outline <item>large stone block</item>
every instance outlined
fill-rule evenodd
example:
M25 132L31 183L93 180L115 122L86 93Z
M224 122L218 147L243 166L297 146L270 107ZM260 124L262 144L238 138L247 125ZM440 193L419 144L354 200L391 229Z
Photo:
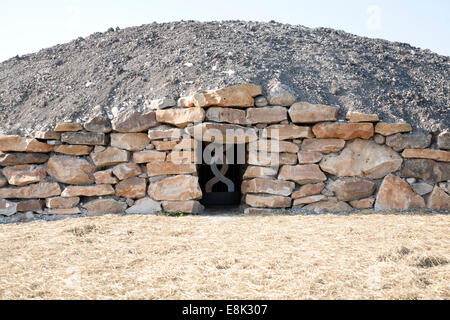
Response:
M445 210L450 211L450 197L443 189L436 186L435 186L432 192L427 198L427 206L429 209L438 210Z
M322 201L309 204L303 207L304 210L313 211L317 213L330 212L344 212L351 211L352 207L348 204L346 202L334 200L330 200L326 201Z
M54 146L46 143L40 142L36 139L26 138L15 135L8 135L0 134L0 151L7 152L40 152L45 153L53 151Z
M167 162L178 163L176 164L191 163L197 163L198 161L196 152L188 150L183 150L185 151L174 151L170 152L167 156Z
M0 188L0 198L6 198L29 199L34 199L32 198L41 199L46 198L54 196L58 196L61 194L61 190L59 184L57 183L43 182L38 183L22 187L12 187Z
M51 177L57 181L68 184L91 184L95 182L94 175L95 170L95 166L90 163L86 160L80 158L65 156L52 156L47 163L48 172Z
M335 138L347 140L357 139L355 138L370 139L374 134L374 129L372 123L320 123L322 124L317 124L311 129L317 138Z
M339 108L335 107L317 104L312 104L305 102L300 102L292 105L289 110L289 114L292 122L297 123L315 123L327 121L336 121L338 116Z
M72 132L81 131L83 128L81 124L80 123L66 122L64 123L60 123L56 124L54 131L57 132Z
M196 141L193 139L186 138L186 139L177 140L165 141L153 141L152 143L155 147L156 150L161 151L182 150L191 150L195 148L196 146Z
M320 194L324 188L324 183L319 183L315 184L308 184L304 185L298 190L293 192L291 196L292 199L296 199L309 196Z
M129 207L125 212L128 214L151 214L156 213L161 211L161 203L147 197L137 200L136 201L133 206Z
M373 208L374 202L375 202L375 198L371 197L369 198L368 198L357 200L350 201L350 204L353 208L358 209L368 209Z
M375 209L378 210L404 210L424 208L425 204L424 200L420 195L415 194L407 182L389 173L384 179L380 187L376 198Z
M120 113L112 122L112 127L114 131L127 133L128 132L140 132L145 131L149 129L158 125L155 112L149 112L142 114L133 109L128 109Z
M133 162L138 163L147 163L164 162L166 158L166 153L164 152L149 150L145 150L147 151L135 152L133 154Z
M78 205L80 201L80 197L54 197L52 198L47 198L46 201L46 205L48 208L55 209L69 209L74 207Z
M124 202L120 202L113 199L99 199L88 202L82 206L86 209L89 216L93 216L106 214L123 213L127 208L127 204Z
M199 141L214 142L218 143L233 144L240 144L255 141L258 139L257 131L253 128L244 127L237 125L232 124L214 123L202 123L186 128L185 130L190 136Z
M398 171L401 167L403 159L394 151L390 147L379 145L372 141L357 139L348 143L344 150L338 156L332 155L325 156L320 165L322 170L339 177L351 176L362 177L366 177L374 179L380 179L392 172Z
M158 122L163 123L168 123L176 126L181 128L185 128L189 124L201 122L205 119L205 111L201 108L177 108L179 109L174 108L176 109L158 110L156 112L156 118Z
M113 133L110 135L111 141L111 146L130 151L136 151L144 149L150 142L150 140L147 135L148 134L142 133Z
M63 154L67 155L78 156L89 155L93 148L92 146L80 145L59 145L55 146L54 152Z
M195 93L188 97L180 98L180 105L184 107L206 107L210 106L233 107L250 107L254 106L254 97L258 96L262 94L262 90L261 86L250 84L241 84L220 89L203 91Z
M87 196L85 197L100 196L113 195L115 192L112 186L111 185L103 185L81 186L67 186L61 194L62 197L72 197Z
M230 108L216 107L212 107L207 109L206 116L206 120L216 122L222 122L234 124L243 125L247 124L246 113L244 110Z
M136 199L145 197L146 193L146 181L144 178L132 177L119 182L116 186L115 194L119 197L123 197L132 199Z
M378 122L379 120L379 118L377 114L368 114L357 112L348 112L346 116L346 119L351 122Z
M173 140L178 140L182 137L183 130L179 128L172 128L166 125L162 125L149 130L148 132L148 136L151 141L156 140L168 139Z
M286 141L274 140L268 140L262 139L249 143L249 150L259 151L263 151L271 153L273 152L282 153L286 152L287 153L296 153L299 151L299 147L297 144L290 142Z
M379 122L375 127L375 133L378 133L384 136L389 136L397 133L410 132L412 131L412 126L406 123L385 123Z
M267 107L251 108L247 109L247 124L255 124L262 123L267 124L278 123L287 120L287 109L284 107L277 106L273 107Z
M138 164L134 163L123 163L115 166L112 170L114 174L119 180L123 180L132 177L139 176L142 172Z
M245 198L245 203L253 207L266 208L286 208L291 206L292 201L290 197L279 196L267 195L263 195L247 194Z
M320 169L318 165L312 164L307 165L298 165L294 166L288 165L281 167L278 179L284 180L288 180L293 181L299 184L304 184L320 182L324 181L327 179L324 173Z
M113 147L109 147L104 150L99 152L93 152L90 156L96 167L101 167L114 165L125 162L129 161L130 156L128 151L123 150Z
M351 177L353 178L342 178L330 183L327 188L331 191L334 192L338 200L343 201L351 201L360 199L365 198L371 196L374 192L376 187L374 182L366 179Z
M271 167L285 165L293 165L297 164L298 158L296 154L288 153L277 153L255 152L249 152L248 159L247 163L251 165L262 166L267 166Z
M290 196L295 187L295 183L286 181L268 179L258 178L254 178L256 179L248 180L243 182L241 187L242 193L246 194L249 193L257 193L279 195L286 196Z
M10 216L14 215L17 211L17 203L15 202L9 201L4 199L0 199L0 215L6 216Z
M113 171L112 169L108 169L106 170L98 171L94 173L95 183L98 184L116 184L118 181L118 179L112 175Z
M45 204L43 200L38 200L35 199L31 200L21 201L17 203L17 211L20 212L29 212L42 213Z
M322 153L316 152L300 151L299 153L298 151L298 156L299 164L312 164L317 163L321 161L323 157Z
M259 178L271 178L276 176L278 172L278 168L265 167L253 166L248 166L243 176L244 179Z
M112 131L112 126L108 118L107 117L96 115L98 116L91 117L83 126L86 131L94 132L99 133L108 133Z
M450 150L450 131L444 131L438 135L437 141L437 145L439 149L443 149Z
M282 140L298 139L305 138L315 138L310 127L285 124L286 125L273 125L268 127L263 130L263 138L268 138Z
M179 164L170 162L158 162L154 163L147 163L147 173L150 177L154 176L167 175L177 175L194 174L197 172L195 164L187 163L183 163Z
M287 85L283 84L275 80L269 81L267 96L268 104L273 105L290 106L296 101L296 97L294 93Z
M7 167L3 169L3 173L7 180L10 185L20 186L24 186L30 184L43 181L47 174L44 168L40 166L32 165L17 165L19 166Z
M325 154L329 153L338 152L342 150L344 148L345 144L345 140L341 139L305 139L302 143L302 151L315 152L325 153Z
M314 196L309 196L301 198L295 199L293 203L293 206L303 206L305 205L314 203L327 200L327 197L324 195L312 195Z
M77 145L106 145L107 141L106 140L106 135L102 133L88 132L64 132L61 136L61 141L68 144Z
M178 212L194 214L200 213L204 210L204 206L200 204L201 203L195 200L189 200L187 201L163 201L162 204L164 211L169 212Z
M179 175L177 176L170 177L154 182L150 183L148 190L148 194L152 199L157 200L173 200L177 201L201 199L202 193L200 186L198 182L198 177L191 176L187 175Z
M442 162L450 162L450 152L448 151L439 150L427 149L405 149L401 155L405 158L428 159L429 159Z
M450 180L450 163L438 162L428 159L406 159L402 168L401 173L402 177L407 178L412 178L421 179L429 183L434 184L439 182L444 181Z
M402 134L400 133L387 137L385 143L396 151L398 152L407 149L423 149L428 147L431 143L431 135L420 132L408 134Z

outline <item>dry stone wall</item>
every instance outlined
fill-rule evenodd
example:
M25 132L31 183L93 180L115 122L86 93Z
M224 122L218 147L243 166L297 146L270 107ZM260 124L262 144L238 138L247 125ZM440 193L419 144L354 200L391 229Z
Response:
M377 210L411 210L418 209L450 211L450 135L448 130L435 136L423 131L414 132L408 123L380 123L377 114L347 113L346 120L338 119L338 107L299 102L287 87L281 84L270 85L264 97L262 87L250 83L220 89L198 92L175 101L163 98L149 104L149 109L141 114L132 109L123 111L111 121L101 113L84 123L59 123L52 131L35 132L31 138L12 135L0 135L0 215L3 221L14 221L38 217L66 215L98 215L112 213L144 214L171 211L198 213L204 209L200 202L202 193L197 170L200 142L226 144L246 144L245 163L242 186L242 209L247 213L263 213L281 209L338 212L373 208Z

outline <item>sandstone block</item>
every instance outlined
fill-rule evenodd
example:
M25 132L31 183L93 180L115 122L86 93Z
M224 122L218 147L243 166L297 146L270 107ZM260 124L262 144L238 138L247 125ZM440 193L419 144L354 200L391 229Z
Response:
M54 146L39 141L35 139L21 137L16 135L8 135L0 134L0 151L7 152L40 152L45 153L53 151Z
M60 140L61 136L61 134L62 133L51 130L43 130L41 131L35 132L33 136L37 139L52 140Z
M62 197L75 197L84 196L88 197L95 196L100 196L113 195L115 192L112 186L110 185L94 185L90 186L67 186L61 194Z
M201 203L195 200L189 200L187 201L163 201L162 204L164 211L169 212L177 212L179 211L185 213L196 214L200 213L204 210L204 206L200 204Z
M178 140L182 137L183 130L179 128L172 128L168 126L164 125L162 125L149 130L148 132L148 136L151 141L156 140L169 139L174 140Z
M373 124L369 123L320 123L322 124L317 124L312 128L313 132L317 138L335 138L347 140L357 139L355 138L370 139L374 135L374 131Z
M390 136L386 137L386 145L393 148L396 152L406 149L423 149L428 147L431 143L431 135L420 132L405 134L400 134L400 133Z
M106 145L106 138L105 134L101 133L89 132L64 132L61 136L61 141L68 144L77 145Z
M39 153L10 153L4 154L0 152L0 166L9 166L29 164L39 164L44 163L48 160L49 156L47 154Z
M242 126L232 124L214 123L202 123L186 128L185 130L190 136L199 141L214 142L228 144L240 144L255 141L258 139L257 131L253 128L242 127Z
M206 120L216 122L222 122L234 124L243 125L247 124L246 113L244 110L229 108L216 107L212 107L207 109L206 116Z
M28 211L39 213L43 211L44 207L44 201L42 200L29 200L25 201L21 201L17 203L17 211L20 212L30 212Z
M267 107L251 108L247 109L247 124L254 124L263 123L267 124L278 123L282 121L287 120L287 109L284 107L277 106L273 107Z
M9 201L4 199L0 199L0 215L6 216L10 216L14 215L17 211L17 203Z
M415 183L411 185L411 186L414 192L421 196L432 192L433 190L433 186L429 184L425 183Z
M115 191L116 196L134 199L141 198L145 197L146 193L146 181L144 178L132 177L119 182L116 186L116 193Z
M263 151L271 153L273 152L284 153L284 152L289 153L296 153L300 150L299 149L298 145L294 143L286 141L261 139L253 142L249 143L249 150L258 151Z
M0 187L2 187L8 184L7 180L4 176L2 172L2 170L0 170Z
M68 184L91 184L95 181L93 175L95 171L95 166L90 163L84 159L66 156L52 156L47 163L48 172L51 177L57 181Z
M314 196L309 196L301 198L295 199L293 203L293 206L303 206L309 204L327 200L327 197L323 195L312 195Z
M320 162L322 160L323 156L321 153L317 152L300 151L299 153L298 151L298 156L299 164L312 164Z
M83 206L88 212L88 216L93 216L106 214L123 213L127 208L127 204L124 202L120 202L113 199L96 199L98 200L93 200L83 205Z
M292 125L286 124L288 125L273 125L268 127L263 130L263 138L268 138L282 140L286 140L304 138L315 138L310 127Z
M175 99L168 97L163 97L165 98L155 99L148 102L147 101L147 106L151 109L156 110L165 109L170 107L174 107L178 104L177 103L175 100Z
M191 150L195 148L196 144L195 140L193 139L186 138L186 139L179 140L165 141L153 141L152 143L155 147L156 150L161 151L182 150Z
M402 177L407 178L413 178L425 180L428 183L433 184L450 179L450 163L438 162L428 159L405 159L403 167L401 173Z
M405 158L428 159L429 159L442 162L450 162L450 152L448 151L439 150L425 149L405 149L401 155Z
M330 200L326 201L322 201L309 204L302 208L305 210L313 211L317 213L330 212L342 212L351 211L352 207L348 204L346 202L334 200Z
M136 201L133 206L129 207L125 212L128 214L149 214L156 213L161 211L161 206L160 202L158 202L147 197L143 198Z
M445 210L450 211L450 196L442 189L436 186L435 186L432 192L427 198L427 208L435 210Z
M291 206L291 198L282 196L261 195L247 194L245 198L246 204L247 204L253 207L268 208L286 208Z
M376 198L375 209L378 210L405 210L423 208L425 207L425 203L423 198L419 195L415 194L407 182L389 173L384 179L381 185Z
M291 196L292 199L296 199L310 196L320 194L324 188L324 183L319 183L315 184L308 184L304 185L298 190L293 192Z
M139 166L135 163L123 163L115 166L112 170L114 174L119 180L123 180L132 177L140 175L142 172Z
M148 194L152 199L157 200L173 200L177 201L201 199L202 193L200 186L198 182L198 177L191 176L187 175L179 175L177 176L169 177L156 182L151 183L148 189Z
M263 96L258 96L256 97L255 98L255 106L258 107L263 107L268 105L268 103L267 99Z
M355 123L362 122L378 122L379 120L379 118L377 114L368 114L357 112L348 112L346 116L346 119L351 122L357 122Z
M439 149L443 149L450 150L450 131L444 131L438 135L437 141L437 145Z
M59 184L57 183L43 182L38 183L22 187L14 187L0 188L0 198L8 198L27 199L31 199L35 198L38 199L46 198L54 196L58 196L61 194L61 190Z
M135 152L133 154L133 162L138 163L149 163L160 162L164 162L166 158L166 153L164 152L149 150L147 151Z
M380 134L384 136L389 136L398 133L408 132L412 131L412 126L406 123L385 123L379 122L375 127L375 132Z
M269 82L267 98L269 104L273 105L290 106L296 101L296 96L288 86L277 81L271 81Z
M46 176L46 172L44 168L40 166L32 165L17 165L19 166L7 167L3 169L3 174L6 178L9 184L17 186L23 186L34 183L43 181Z
M176 126L181 128L185 128L188 124L202 122L205 118L205 111L201 108L181 108L177 109L157 110L156 113L156 118L158 122L163 123L168 123Z
M91 117L86 123L85 122L83 128L87 131L99 133L108 133L112 131L112 126L108 118L103 116L98 116Z
M123 150L113 147L109 147L104 150L99 152L93 152L90 156L96 167L101 167L114 165L125 162L128 162L130 156L128 151Z
M188 150L183 150L185 151L174 151L170 152L167 156L167 162L172 162L177 164L190 163L196 163L197 161L196 152Z
M47 198L46 201L46 205L48 208L55 209L69 209L74 207L78 205L80 201L80 197L54 197L52 198Z
M108 169L108 170L99 171L94 173L94 177L96 185L97 184L116 184L118 181L118 179L112 175L113 171L112 169Z
M338 200L343 201L350 201L357 200L371 196L374 192L376 187L374 182L366 179L351 177L353 178L342 178L330 183L327 188L331 191L334 192Z
M345 144L345 140L341 139L305 139L302 144L302 151L312 152L329 153L338 152L342 150L344 148Z
M197 172L195 164L187 163L183 163L179 164L168 162L159 162L155 163L147 163L147 173L150 177L154 176L167 175L177 175L194 174Z
M81 131L83 128L81 124L79 123L75 123L67 122L65 123L60 123L56 124L54 131L57 132L72 132Z
M292 122L297 123L315 123L327 121L336 121L338 116L339 108L324 105L316 104L312 104L305 102L300 102L292 105L289 110L289 114Z
M92 150L92 146L80 145L59 145L55 147L54 152L63 154L68 155L76 156L89 155Z
M389 173L394 172L400 169L403 161L399 155L389 147L383 145L379 145L372 141L357 139L348 143L344 150L338 156L332 155L325 156L320 165L322 170L339 177L351 176L358 177L366 177L374 179L381 179Z
M129 132L140 132L145 131L149 129L158 125L155 112L149 112L142 114L133 109L129 109L120 113L112 122L112 127L114 131L126 133Z
M270 167L284 165L293 165L297 164L298 159L296 154L288 153L277 153L255 152L249 152L248 159L247 163L251 165L261 166L265 166Z
M314 164L308 165L299 165L293 166L289 165L285 165L281 167L278 179L284 180L288 180L293 181L299 184L304 184L321 182L327 179L324 173L320 170L319 166Z
M375 198L371 197L370 198L362 199L358 200L350 201L350 204L353 208L358 209L368 209L373 208L374 202L375 202Z
M271 178L276 176L278 172L278 168L264 167L252 166L248 166L243 176L244 179L259 178Z
M268 179L258 178L254 178L256 179L248 180L243 182L241 187L242 193L246 194L249 193L269 194L287 196L291 195L292 192L295 187L295 183L293 182L284 181Z
M50 209L45 211L44 214L51 215L72 215L81 214L81 212L79 208L77 207L73 207L75 208L68 208L54 209Z
M116 148L123 149L130 151L136 151L144 149L148 145L150 141L146 133L113 133L110 135L111 139L111 146Z

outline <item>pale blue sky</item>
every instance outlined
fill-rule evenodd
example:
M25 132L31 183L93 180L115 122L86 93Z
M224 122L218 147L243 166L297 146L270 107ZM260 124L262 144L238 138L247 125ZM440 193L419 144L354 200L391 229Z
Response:
M133 0L41 0L37 1L15 0L0 0L0 61L19 55L35 52L40 49L67 42L80 36L84 37L94 32L105 31L110 27L118 26L122 28L155 22L166 22L180 20L210 21L215 20L241 20L264 21L275 20L282 23L299 24L309 27L329 27L342 30L359 35L409 43L420 48L429 49L440 54L450 56L450 1L446 0L294 0L226 0L222 1L204 0L165 0L155 1Z

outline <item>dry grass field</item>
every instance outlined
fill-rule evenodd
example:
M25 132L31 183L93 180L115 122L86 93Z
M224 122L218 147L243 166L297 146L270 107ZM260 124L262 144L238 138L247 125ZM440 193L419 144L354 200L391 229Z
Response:
M134 215L126 216L112 215L46 222L42 221L18 224L0 225L0 299L7 299L275 299L450 299L450 215L422 215L368 214L346 216L326 215L312 216L195 216L175 217Z

